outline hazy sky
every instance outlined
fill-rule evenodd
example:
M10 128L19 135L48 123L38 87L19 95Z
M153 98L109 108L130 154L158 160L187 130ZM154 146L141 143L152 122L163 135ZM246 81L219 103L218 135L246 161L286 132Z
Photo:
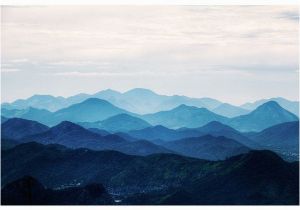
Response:
M2 61L1 72L2 101L8 101L28 97L34 94L47 94L67 96L82 92L91 93L108 88L123 91L136 87L148 88L162 94L177 94L198 97L210 97L235 104L239 104L258 99L279 96L298 101L298 73L298 37L299 15L297 6L162 6L127 6L119 7L97 6L54 6L52 7L2 7L1 40Z

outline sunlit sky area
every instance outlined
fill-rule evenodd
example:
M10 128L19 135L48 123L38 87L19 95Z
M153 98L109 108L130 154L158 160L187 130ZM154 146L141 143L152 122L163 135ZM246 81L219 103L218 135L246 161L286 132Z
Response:
M248 101L279 96L298 101L299 65L298 55L299 17L297 6L74 6L2 7L1 39L1 73L2 101L12 101L19 98L26 98L35 94L46 94L68 96L82 92L91 93L110 88L123 92L136 87L148 88L158 93L169 95L177 94L195 97L209 97L235 104L241 104Z

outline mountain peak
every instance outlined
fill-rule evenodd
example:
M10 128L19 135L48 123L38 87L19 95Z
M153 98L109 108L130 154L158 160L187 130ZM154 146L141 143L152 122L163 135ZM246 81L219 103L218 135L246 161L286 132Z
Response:
M101 103L106 104L111 104L107 101L102 99L96 98L90 98L82 102L84 104L97 104Z
M55 126L50 129L52 130L56 130L67 131L80 129L84 129L84 128L76 124L69 121L63 121L61 122Z
M265 108L266 107L275 108L284 109L275 101L269 101L265 103L258 107L259 108Z
M124 93L125 94L147 94L156 95L156 93L155 93L151 90L143 88L136 88L132 89Z
M104 89L106 90L102 90L98 92L95 94L94 95L102 94L113 95L117 95L121 94L121 93L112 89Z

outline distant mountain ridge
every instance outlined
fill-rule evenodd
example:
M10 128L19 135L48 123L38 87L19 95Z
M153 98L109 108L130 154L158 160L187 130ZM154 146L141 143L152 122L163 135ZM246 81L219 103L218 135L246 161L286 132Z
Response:
M227 123L227 124L240 131L260 131L271 126L282 123L292 121L297 121L298 117L290 112L282 108L277 102L273 101L270 101L263 104L258 107L253 111L248 114L239 116L234 118L231 118Z
M132 116L127 114L118 114L106 119L102 121L92 122L86 122L78 123L84 127L89 128L93 128L102 129L111 132L126 132L132 130L137 130L149 127L152 125L149 123L137 117Z
M252 103L249 102L242 105L240 107L251 111L255 109L259 106L269 101L273 101L277 102L280 106L294 114L298 116L299 116L299 101L291 101L281 97L277 97L277 98L264 99L258 100Z
M184 96L172 95L174 96L159 95L150 90L142 88L135 88L123 93L113 90L109 89L100 91L94 94L80 94L65 98L60 96L61 97L56 97L49 95L35 95L27 99L20 99L15 101L11 103L4 103L0 106L3 108L10 109L25 109L31 106L40 109L47 109L54 112L60 109L65 108L76 103L80 103L89 98L97 98L109 101L112 104L126 110L140 114L153 113L159 111L172 109L181 104L183 104L200 107L205 107L209 109L213 109L222 103L217 100L209 98L191 98Z
M59 144L71 148L87 148L95 150L114 150L123 152L127 154L142 155L147 155L157 153L175 153L172 151L167 149L162 146L146 141L131 142L117 135L110 134L103 136L94 131L88 130L72 122L64 121L57 125L50 128L37 122L21 119L17 119L13 118L2 124L2 138L6 140L6 145L13 143L14 144L16 140L19 144L33 141L44 144Z
M218 115L212 112L205 108L201 108L190 106L185 105L181 105L171 110L158 112L157 113L140 116L143 117L141 118L147 121L153 125L162 125L169 128L179 128L183 127L194 128L202 126L212 121L226 122L227 118L220 115Z
M192 98L185 96L174 95L170 96L162 95L156 93L148 89L140 88L135 88L123 93L110 89L103 90L93 94L88 94L82 93L68 97L62 97L60 96L56 97L49 95L35 95L26 99L20 99L10 103L2 103L0 107L7 109L25 109L29 107L33 107L39 109L46 109L52 112L62 109L77 103L80 103L89 98L97 98L109 101L112 104L128 111L140 114L146 114L169 110L183 104L190 106L195 106L199 108L206 108L218 114L228 117L235 117L237 116L253 110L264 103L272 100L278 102L282 107L298 116L299 108L299 101L290 101L281 97L268 99L264 99L251 103L244 104L239 107L227 103L223 103L215 99L205 97L203 98Z

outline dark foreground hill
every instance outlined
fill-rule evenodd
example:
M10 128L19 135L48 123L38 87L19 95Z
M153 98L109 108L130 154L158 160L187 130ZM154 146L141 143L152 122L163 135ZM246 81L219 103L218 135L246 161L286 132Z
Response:
M127 155L114 151L94 151L86 149L78 149L74 150L58 145L43 145L36 143L26 143L7 150L2 151L2 180L2 186L27 175L35 177L48 188L60 188L71 184L78 184L82 186L92 183L102 183L109 193L118 194L121 198L123 204L292 204L296 205L299 201L299 185L298 175L299 162L290 163L286 162L274 153L269 151L251 151L246 154L239 155L223 161L208 161L185 157L173 154L157 154L144 157Z
M113 203L112 199L105 189L101 184L90 184L83 187L72 187L64 189L54 190L45 188L39 181L34 178L29 176L26 176L22 178L6 185L1 191L1 204L4 205L108 205Z

